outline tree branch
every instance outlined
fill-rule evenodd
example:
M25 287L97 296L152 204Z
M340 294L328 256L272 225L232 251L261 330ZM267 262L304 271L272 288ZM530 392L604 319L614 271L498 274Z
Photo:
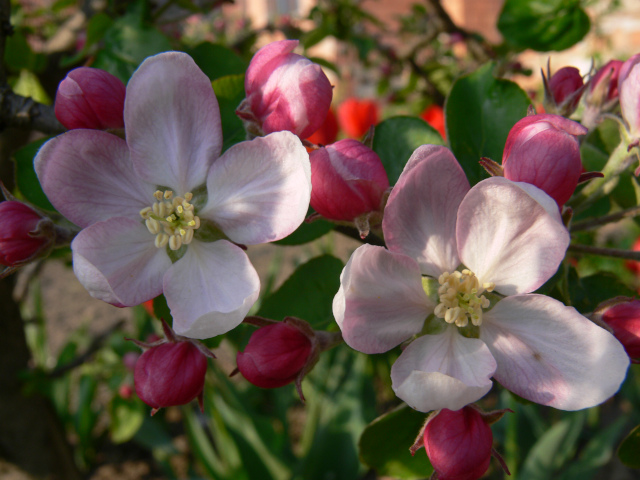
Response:
M66 131L65 127L55 118L54 108L37 102L29 97L24 97L15 93L5 84L0 87L0 130L11 127L36 130L48 134L58 134Z

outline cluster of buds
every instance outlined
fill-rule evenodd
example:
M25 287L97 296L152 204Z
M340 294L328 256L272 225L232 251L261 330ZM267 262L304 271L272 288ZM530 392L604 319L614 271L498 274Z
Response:
M434 469L431 480L475 480L483 476L490 466L491 455L496 458L506 473L510 473L501 456L493 449L493 435L490 425L498 421L508 410L502 410L485 413L472 404L455 411L444 409L432 412L428 417L414 444L409 450L413 456L423 445Z
M547 73L542 72L545 96L544 101L544 108L547 113L555 114L569 117L576 109L579 103L585 88L582 76L577 68L569 66L562 68L551 75L550 68L550 62L547 63Z
M600 304L591 316L592 320L609 329L622 345L633 363L640 363L640 300L627 297L616 297Z
M384 206L389 187L388 177L379 157L372 149L354 139L345 139L310 152L312 190L310 204L319 215L330 220L356 226L362 238L367 236L371 228L380 225Z
M122 129L124 125L123 114L126 88L122 81L106 71L88 67L80 67L69 72L63 81L59 84L55 100L55 114L58 120L68 129L76 129L80 128L104 130L111 129Z
M306 138L316 131L324 122L332 100L332 86L320 66L300 55L293 53L299 42L295 40L285 40L271 43L260 49L253 57L247 70L245 78L245 89L246 97L237 108L236 113L244 122L245 128L250 135L259 136L283 130L292 132L302 138Z
M340 333L334 333L314 330L306 321L293 317L287 317L281 322L277 322L260 317L246 317L245 322L260 327L252 335L243 352L238 352L236 359L238 368L230 375L234 375L239 372L252 384L262 388L277 388L294 382L300 398L304 401L301 385L302 379L314 366L317 362L321 353L339 344L342 340Z
M196 340L178 335L173 330L163 319L162 324L165 338L151 343L147 343L130 339L144 351L135 362L134 377L135 391L140 399L152 408L152 416L161 408L186 404L197 398L200 408L203 409L203 390L207 365L207 358L215 358L212 352L203 344Z

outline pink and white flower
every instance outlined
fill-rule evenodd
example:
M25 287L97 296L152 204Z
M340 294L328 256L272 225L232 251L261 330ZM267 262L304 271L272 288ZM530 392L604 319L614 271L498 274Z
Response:
M71 221L83 228L72 243L74 270L80 281L94 297L119 306L135 306L164 292L172 314L176 333L193 338L206 338L224 333L237 326L257 299L260 285L258 276L245 253L237 244L255 244L273 241L288 235L304 220L310 197L310 167L307 153L299 139L289 132L282 132L235 145L221 156L222 134L218 103L209 80L188 55L176 51L147 58L133 75L127 86L124 112L126 141L107 132L83 129L70 131L51 140L40 150L35 161L38 177L52 204Z
M457 410L485 395L492 388L492 377L514 393L535 402L565 410L577 410L599 404L614 394L624 379L629 362L622 346L613 336L564 304L545 295L531 294L555 273L569 244L569 235L561 221L556 202L534 185L512 182L502 177L489 178L470 189L464 173L450 151L443 147L426 145L416 149L391 194L384 214L383 229L388 249L367 245L357 248L341 274L341 286L333 302L333 311L347 345L366 353L382 353L417 335L401 354L391 370L392 386L397 395L415 409L425 412L443 408Z

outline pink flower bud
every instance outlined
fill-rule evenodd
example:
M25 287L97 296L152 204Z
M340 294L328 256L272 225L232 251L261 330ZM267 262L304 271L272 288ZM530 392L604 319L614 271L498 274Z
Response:
M296 325L285 322L278 322L260 328L253 333L244 351L237 354L237 363L238 369L249 382L261 388L273 388L280 387L297 380L312 358L313 344L308 334Z
M0 264L10 267L15 267L23 265L48 252L55 240L54 226L50 219L45 218L24 203L17 201L2 201L0 205L0 252Z
M492 453L493 434L490 427L481 414L474 407L466 406L460 410L454 411L443 409L435 416L430 418L424 430L424 445L428 456L440 480L474 480L480 478L488 469Z
M361 138L366 134L370 127L377 124L379 120L378 106L373 100L350 98L341 103L337 111L339 125L346 134L353 138Z
M640 54L636 54L624 63L621 68L618 80L619 97L622 116L628 126L629 134L632 140L637 140L640 135L640 65Z
M390 187L386 172L378 155L372 150L363 144L353 139L344 139L310 153L312 189L310 204L319 214L328 219L340 221L353 221L357 217L366 213L380 210L383 194Z
M509 133L506 141L502 162L505 177L509 180L533 184L547 193L561 206L571 197L577 185L583 169L581 161L579 143L576 136L587 134L587 129L578 123L557 115L547 114L539 114L525 117L516 123Z
M599 69L589 82L588 90L585 96L585 100L588 105L594 105L601 108L611 101L615 101L618 97L618 78L623 62L619 60L612 60Z
M332 100L332 86L320 66L300 55L292 53L299 43L297 40L284 40L271 43L258 51L252 59L246 73L245 82L246 97L235 112L246 122L247 130L258 135L286 130L292 132L302 138L306 138L318 129L324 122Z
M547 111L557 113L561 115L568 116L572 114L576 109L579 103L584 87L583 79L578 69L574 67L564 67L554 73L548 81L548 86L552 99L545 98L545 106ZM553 103L549 102L553 99Z
M620 342L631 359L640 359L640 300L623 297L618 297L603 304L596 309L596 314L601 315L601 319L613 330L614 335Z
M55 101L55 113L58 120L68 129L84 128L95 129L124 128L123 116L125 93L126 87L118 78L103 70L87 67L80 67L69 72L63 81L59 84Z
M135 390L140 399L155 410L160 408L185 404L200 396L203 389L207 364L207 358L197 346L189 340L184 341L169 342L151 347L144 351L136 363L134 375Z

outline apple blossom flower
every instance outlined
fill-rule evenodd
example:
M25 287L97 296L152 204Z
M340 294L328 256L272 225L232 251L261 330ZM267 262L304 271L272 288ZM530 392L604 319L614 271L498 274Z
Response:
M378 106L373 100L365 99L349 98L340 104L337 110L338 121L341 128L349 137L358 139L364 136L368 131L370 127L377 124L379 120Z
M578 123L558 115L546 114L525 116L513 126L508 135L503 153L502 165L506 179L518 182L526 182L536 186L553 198L560 207L569 200L579 182L583 167L580 154L580 146L577 136L584 135L589 131Z
M591 322L573 308L547 296L531 293L545 283L556 271L569 244L569 234L562 224L557 204L536 186L492 176L471 188L461 168L448 149L427 144L415 150L388 199L382 227L388 249L364 244L354 252L341 274L341 286L333 301L333 312L347 345L365 353L382 353L417 335L402 353L391 369L392 387L398 397L420 412L445 408L457 410L485 395L492 388L492 377L515 394L534 402L565 410L576 410L597 405L616 393L630 363L621 345L610 333Z
M89 67L79 67L69 72L65 78L58 86L55 101L55 114L58 120L68 129L86 128L103 130L111 128L115 129L124 127L123 113L126 88L122 81L113 75L103 70Z
M303 56L293 53L299 42L295 40L283 40L268 44L257 52L251 60L245 76L245 87L246 97L239 106L236 113L245 123L246 130L254 135L261 135L284 130L292 132L302 138L306 138L317 130L324 122L332 100L332 87L321 67Z
M237 244L249 245L277 240L291 233L304 220L310 196L310 168L307 153L298 138L286 131L234 145L221 156L222 134L218 103L209 80L188 55L170 51L146 59L128 82L124 112L126 140L106 132L80 129L67 132L47 142L35 158L36 171L45 192L57 210L82 229L71 244L75 274L92 296L118 306L137 305L164 293L178 333L193 338L206 338L227 332L239 324L258 297L260 285L258 276L244 251Z

